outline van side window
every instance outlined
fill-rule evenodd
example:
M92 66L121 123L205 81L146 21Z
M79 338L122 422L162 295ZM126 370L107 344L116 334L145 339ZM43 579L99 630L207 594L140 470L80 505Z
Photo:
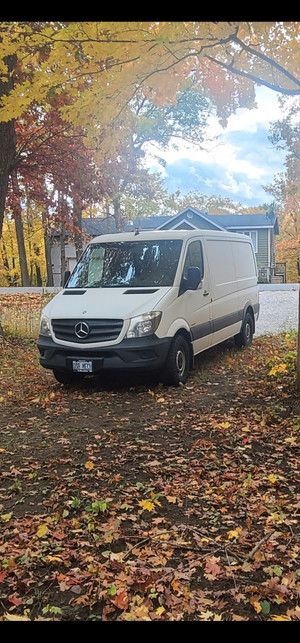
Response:
M188 247L183 273L183 277L187 279L188 273L188 268L193 267L199 267L201 275L202 280L204 275L203 256L201 242L198 240L190 243Z

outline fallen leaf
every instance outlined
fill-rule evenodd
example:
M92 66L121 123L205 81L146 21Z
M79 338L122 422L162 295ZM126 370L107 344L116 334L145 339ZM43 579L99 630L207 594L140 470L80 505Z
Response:
M228 422L223 422L220 424L221 428L226 429L230 427L231 426L229 422L227 421Z
M211 575L214 578L219 574L221 573L221 569L218 563L220 560L220 558L216 558L215 556L210 556L212 557L207 558L205 562L205 569L206 573Z
M277 484L278 481L276 476L274 474L270 474L268 477L269 482L273 485Z
M30 621L30 619L28 617L24 616L19 616L15 614L4 613L4 619L8 621Z
M9 602L16 606L18 606L22 604L23 600L19 597L17 593L15 593L8 596L8 598Z
M228 538L231 539L239 539L241 534L242 529L243 528L239 527L234 530L230 530L228 533Z
M43 524L39 526L37 530L37 536L40 538L45 536L48 532L48 526L45 524Z
M146 511L151 511L153 510L155 505L151 501L147 500L143 500L145 501L139 501L139 505L142 507L143 511L148 510Z
M4 514L1 515L1 519L5 522L9 522L13 514L11 511L10 513Z
M128 607L128 596L125 590L120 590L122 591L119 591L113 601L112 601L115 606L119 608L117 609L126 610Z

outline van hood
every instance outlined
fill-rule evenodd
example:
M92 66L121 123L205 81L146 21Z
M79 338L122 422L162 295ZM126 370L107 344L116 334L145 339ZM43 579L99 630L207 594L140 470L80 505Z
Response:
M94 318L127 319L158 309L159 301L173 288L169 287L152 288L111 288L65 289L53 298L45 308L44 313L52 319L65 318Z

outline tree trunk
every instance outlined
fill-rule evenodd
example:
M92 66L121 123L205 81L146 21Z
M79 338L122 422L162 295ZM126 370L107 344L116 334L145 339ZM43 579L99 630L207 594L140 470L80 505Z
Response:
M14 120L0 123L0 239L2 235L5 205L9 179L16 150L16 138L14 124ZM0 77L0 100L2 96L8 95L13 87L12 72L17 60L16 55L5 57L4 61L8 67L8 73L6 79L3 80L3 73Z
M66 229L65 224L66 218L64 210L64 195L62 187L58 187L58 211L60 218L61 223L60 236L60 257L61 261L60 270L61 277L60 281L60 285L63 286L64 284L64 278L65 272L67 268L66 263L66 250L65 246L66 242Z
M15 227L18 249L20 270L21 274L21 286L27 287L31 285L29 276L28 269L24 236L24 231L22 217L22 210L21 205L18 201L20 192L18 182L17 171L15 168L12 172L12 181L13 189L16 205L14 215Z
M120 202L120 198L121 197L117 196L113 199L114 215L117 232L122 232L124 227L124 225L121 212Z
M73 224L79 230L76 230L74 236L74 240L76 252L76 257L77 261L78 261L83 251L82 228L82 209L83 209L81 196L79 192L74 188L73 193Z
M299 392L300 390L300 283L299 285L299 291L298 310L298 346L297 365L297 374L296 387Z
M45 257L46 261L47 279L47 286L52 287L54 284L53 276L52 263L51 248L52 250L52 239L47 229L44 229L44 241Z
M107 233L112 233L112 217L110 213L110 211L109 200L107 199L105 204L106 212L107 229Z
M48 213L42 212L42 218L44 242L44 247L46 264L47 278L47 286L52 287L54 284L52 266L52 259L51 255L52 243L53 242L50 231L49 221L49 217Z
M36 283L38 287L42 287L43 283L42 282L42 277L40 267L37 262L36 264L35 262L36 279Z
M15 226L18 248L19 260L22 286L27 287L31 285L28 270L24 237L23 223L22 220L21 215L15 216Z
M63 286L64 284L64 276L66 269L66 262L65 241L66 235L65 226L63 222L61 225L60 243L61 251L61 284L59 285Z
M15 275L11 276L10 271L9 261L8 259L6 247L3 239L2 238L1 243L1 254L3 265L5 272L5 277L7 281L9 286L13 286L16 285L15 282Z

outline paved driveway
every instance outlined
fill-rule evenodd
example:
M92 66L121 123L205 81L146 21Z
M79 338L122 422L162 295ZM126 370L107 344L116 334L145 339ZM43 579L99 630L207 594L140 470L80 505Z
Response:
M299 293L298 289L268 290L260 290L260 314L256 326L256 331L255 336L266 334L277 334L283 331L288 331L298 328L298 311Z

